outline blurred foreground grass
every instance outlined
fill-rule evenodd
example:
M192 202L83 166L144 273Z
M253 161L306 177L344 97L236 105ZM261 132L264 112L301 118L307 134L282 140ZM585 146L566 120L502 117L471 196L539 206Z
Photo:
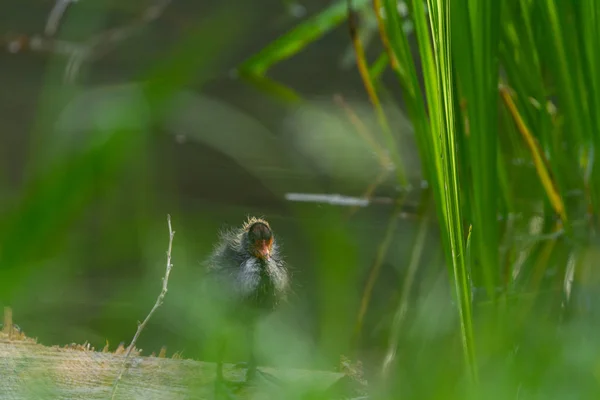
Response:
M74 234L83 220L100 235L117 234L121 247L133 247L148 268L130 266L119 254L99 252L86 273L106 278L109 259L117 269L127 266L132 280L117 284L99 279L107 301L96 308L96 315L113 316L127 304L140 316L149 305L131 300L159 281L163 217L171 211L178 236L174 250L173 286L165 304L172 312L146 329L177 332L187 346L201 336L197 315L203 311L194 299L199 258L208 252L222 223L236 225L246 213L266 214L264 205L248 204L253 188L277 200L267 208L274 228L280 230L301 284L294 304L265 323L263 357L270 363L331 366L341 353L364 362L372 398L538 399L597 398L600 393L600 353L597 339L600 248L597 239L600 178L595 156L600 144L599 4L595 1L517 0L508 2L468 0L336 1L239 65L237 74L276 100L290 117L286 134L275 135L245 114L183 89L238 33L233 30L239 20L226 13L205 24L138 84L94 90L81 109L67 107L56 131L45 131L60 105L48 102L48 115L41 113L27 184L17 195L7 197L0 239L1 287L4 302L36 303L24 290L29 279L44 277L40 290L53 290L76 273L78 261L88 259L77 250L85 239ZM355 54L357 71L373 107L371 111L339 96L332 103L311 101L267 75L271 67L297 54L344 22L348 24L348 42ZM160 160L146 132L159 126L194 145L205 145L234 163L246 174L242 184L217 178L202 188L207 197L227 186L236 206L169 201L166 193L187 182L189 170L175 167L172 159ZM283 203L286 193L328 193L348 193L371 200L369 207L353 209ZM73 299L92 298L91 289L74 286L68 293ZM400 218L410 201L418 204L415 221ZM154 182L150 169L166 171L173 181ZM191 353L203 358L209 353L199 339ZM366 46L368 32L379 34L380 42ZM202 166L201 171L210 175L210 153ZM99 342L106 333L102 326L94 326ZM380 55L376 60L366 59L375 46ZM215 42L196 38L221 38Z

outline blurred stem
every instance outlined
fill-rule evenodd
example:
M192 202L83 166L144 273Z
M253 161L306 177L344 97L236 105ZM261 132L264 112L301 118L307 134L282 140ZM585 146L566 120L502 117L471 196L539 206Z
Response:
M409 261L406 277L403 284L401 297L393 319L390 333L388 346L382 367L382 374L385 380L389 375L390 367L393 365L398 347L400 336L403 330L403 324L408 308L409 297L414 281L415 276L425 247L427 234L430 220L430 214L427 210L430 197L426 190L421 202L421 209L419 213L420 221Z
M391 48L390 42L385 29L385 24L382 17L381 12L383 8L380 0L373 0L373 7L376 17L381 40L386 52L388 55L390 65L393 70L398 71L399 67L398 61L393 52Z
M375 260L369 274L361 300L359 311L356 322L353 338L353 343L358 344L362 330L364 319L368 309L375 283L379 277L383 260L391 243L392 238L397 226L400 216L402 207L402 200L396 207L387 225L383 241L379 245Z
M375 139L372 133L354 111L344 100L341 95L334 96L334 101L344 110L350 121L355 128L360 137L362 138L373 151L377 155L380 166L385 169L389 169L391 166L391 161L386 151Z
M390 156L394 163L398 183L404 186L408 184L402 161L397 150L397 145L393 135L386 116L384 112L370 75L362 43L357 33L356 18L351 6L352 0L348 0L348 11L349 15L348 20L350 33L356 56L357 67L370 100L376 112L377 118L385 138Z
M372 183L368 186L366 190L361 197L365 199L371 199L374 192L385 180L389 176L389 171L383 168ZM360 207L357 205L351 207L347 217L350 217L356 213Z
M558 237L554 236L550 236L553 237L545 243L538 256L534 265L533 275L531 283L533 291L537 291L540 290L540 286L549 265L550 257L557 243ZM552 234L556 234L558 232L562 229L560 224L558 221L552 229Z
M549 199L555 211L560 217L567 228L567 216L562 198L548 168L549 164L545 157L544 153L526 125L517 108L507 88L502 85L500 91L503 101L510 112L518 129L524 140L531 154L537 173Z

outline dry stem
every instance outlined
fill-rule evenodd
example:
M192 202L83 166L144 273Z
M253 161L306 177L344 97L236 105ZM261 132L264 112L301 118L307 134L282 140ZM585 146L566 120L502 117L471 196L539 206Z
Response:
M124 373L127 369L127 362L132 351L135 347L135 345L142 331L153 314L163 302L165 296L168 290L167 288L169 276L172 268L171 257L172 243L175 232L172 230L170 214L168 216L169 242L167 253L167 262L165 275L163 278L163 282L162 289L153 307L142 323L139 324L136 332L127 350L119 373L113 384L111 395L111 399L114 399L116 394L117 389Z

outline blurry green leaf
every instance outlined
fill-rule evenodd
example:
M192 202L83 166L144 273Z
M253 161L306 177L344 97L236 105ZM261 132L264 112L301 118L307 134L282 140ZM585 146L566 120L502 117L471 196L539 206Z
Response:
M389 64L389 58L386 52L382 53L370 67L369 72L373 81L377 81L383 73Z
M242 74L240 78L256 87L263 92L268 94L285 103L290 104L295 104L303 101L302 97L293 89L285 85L275 81L265 76L252 74Z
M327 8L316 15L306 20L298 25L290 31L271 43L242 63L238 68L241 73L248 74L263 75L273 65L296 54L309 44L333 29L347 19L347 0L338 0L333 3ZM357 10L367 6L370 2L367 0L353 0L353 8Z

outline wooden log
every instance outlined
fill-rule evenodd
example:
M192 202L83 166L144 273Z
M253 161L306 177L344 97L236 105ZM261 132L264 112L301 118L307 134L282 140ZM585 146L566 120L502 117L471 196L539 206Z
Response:
M17 339L9 339L7 335L0 333L0 398L19 399L109 399L112 384L122 364L124 354L95 351L87 346L68 347L44 346L31 339L22 336ZM213 398L215 367L213 363L201 362L192 360L141 356L132 354L129 367L119 386L117 399L204 399ZM323 393L344 379L344 373L304 370L281 370L260 368L285 382L284 388L262 386L246 389L238 395L240 399L285 398L302 398L311 394ZM242 381L245 371L226 364L223 369L227 380Z

